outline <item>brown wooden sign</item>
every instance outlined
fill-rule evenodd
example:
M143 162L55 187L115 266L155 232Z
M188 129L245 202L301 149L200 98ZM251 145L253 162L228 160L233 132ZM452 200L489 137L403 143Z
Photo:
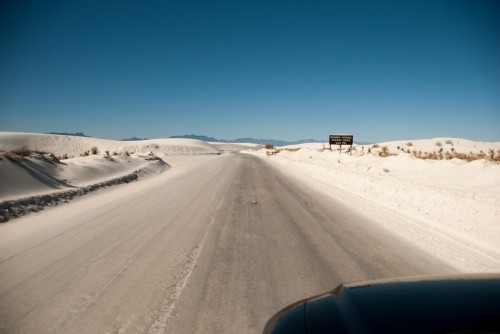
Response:
M332 145L353 145L353 135L330 135L329 138L329 144Z

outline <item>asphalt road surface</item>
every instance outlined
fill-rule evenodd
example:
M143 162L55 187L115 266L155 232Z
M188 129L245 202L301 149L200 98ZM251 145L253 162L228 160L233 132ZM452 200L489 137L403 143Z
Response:
M152 179L115 187L33 216L23 218L0 226L0 333L260 333L269 317L291 302L332 289L339 283L406 275L447 273L452 270L380 228L361 213L351 212L333 199L320 195L297 180L292 179L260 158L239 154L229 154L215 157L187 157L171 170Z

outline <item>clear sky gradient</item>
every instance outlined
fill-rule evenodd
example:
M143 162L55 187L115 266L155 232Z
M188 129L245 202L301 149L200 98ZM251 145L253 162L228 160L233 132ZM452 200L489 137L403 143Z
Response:
M362 1L270 0L192 1L188 0L42 1L2 0L0 6L0 131L47 132L56 131L83 132L90 136L113 139L132 137L159 138L191 133L227 139L249 137L291 140L310 138L326 140L330 133L352 133L357 141L379 142L388 140L429 138L442 136L459 137L482 141L500 141L500 1L468 0Z

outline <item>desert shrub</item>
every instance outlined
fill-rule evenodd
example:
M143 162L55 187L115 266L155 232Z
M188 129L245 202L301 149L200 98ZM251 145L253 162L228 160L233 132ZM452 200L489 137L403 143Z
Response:
M89 156L89 151L85 151L84 153L80 154L80 156L84 157L85 156Z
M379 156L383 157L387 157L391 155L387 146L383 146L380 152L379 151Z
M441 147L442 145L443 144L439 141L435 143L436 146Z
M265 147L265 149L274 149L274 145L272 144L266 144Z
M113 153L113 156L119 155L118 154L115 150Z
M466 156L466 160L469 162L476 160L482 159L481 154L470 154Z
M50 154L47 152L43 151L31 150L26 147L23 147L16 149L6 152L5 155L8 157L18 157L16 158L28 157L32 155L33 154L40 154L44 155L45 154Z
M129 152L127 150L126 152L125 150L124 155L128 157L129 156L130 156Z
M406 146L410 147L414 145L413 144L412 142L408 142L407 141Z
M453 141L451 140L447 140L446 139L445 144L452 145L453 145Z
M429 153L431 152L427 152L419 157L421 157L421 159L435 160L439 160L439 156L435 152Z
M372 153L371 152L371 148L368 148L368 154Z
M91 149L91 153L94 155L98 154L98 152L99 152L97 147L95 146L94 145Z
M377 144L374 144L373 143L372 148L378 148L381 147Z
M389 169L385 168L383 168L383 171L387 173L389 172Z
M28 148L24 147L22 148L16 149L9 152L10 154L22 157L26 157L31 155L32 151L27 149Z
M34 153L43 154L47 154L47 152L31 150L24 146L23 147L9 151L9 152L6 153L11 156L23 157L27 157Z
M111 151L107 150L105 152L106 157L110 157L110 152Z
M65 153L64 154L58 157L58 159L63 160L68 159L68 155L69 154Z

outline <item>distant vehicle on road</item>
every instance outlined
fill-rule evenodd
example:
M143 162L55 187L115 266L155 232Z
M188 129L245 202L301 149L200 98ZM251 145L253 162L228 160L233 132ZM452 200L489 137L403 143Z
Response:
M500 333L500 274L496 275L472 275L448 277L422 277L373 281L351 284L340 285L331 292L295 303L279 312L269 320L264 330L264 334L303 333L311 334L324 333L482 333Z

